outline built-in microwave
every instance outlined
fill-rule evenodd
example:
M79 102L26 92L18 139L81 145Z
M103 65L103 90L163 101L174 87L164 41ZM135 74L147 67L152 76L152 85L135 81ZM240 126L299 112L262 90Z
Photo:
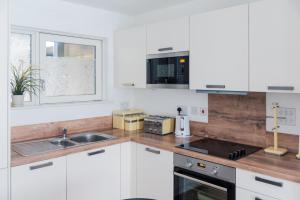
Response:
M160 88L183 89L189 89L189 52L178 52L176 53L171 53L152 55L147 55L147 88Z

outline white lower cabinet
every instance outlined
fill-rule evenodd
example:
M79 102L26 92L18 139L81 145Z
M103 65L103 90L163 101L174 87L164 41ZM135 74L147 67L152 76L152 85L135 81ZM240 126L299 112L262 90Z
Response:
M8 169L0 169L0 200L9 200L9 186L8 188L9 182L9 174Z
M173 200L173 153L159 149L139 144L137 144L137 198L147 198L159 200Z
M271 197L270 197L260 194L249 191L244 189L238 188L236 190L236 200L279 200Z
M79 153L67 156L67 200L120 200L120 156L120 144L116 145L110 146L103 148Z
M257 200L267 200L271 199L286 200L299 200L300 194L300 184L281 179L276 178L269 176L253 172L250 172L245 170L237 169L236 174L236 183L237 187L245 190L250 191L256 194L259 194L271 197L272 198L260 198L254 199L250 197L246 198L237 198L237 200L246 200L250 199ZM244 192L236 193L240 196L247 194ZM249 192L248 195L249 196Z
M66 200L66 157L61 157L55 159L44 161L39 162L21 166L13 167L11 170L11 200Z
M134 198L137 196L136 191L136 185L137 187L136 180L137 182L136 173L137 170L136 165L136 152L137 144L134 142L127 142L121 144L121 199L127 199Z

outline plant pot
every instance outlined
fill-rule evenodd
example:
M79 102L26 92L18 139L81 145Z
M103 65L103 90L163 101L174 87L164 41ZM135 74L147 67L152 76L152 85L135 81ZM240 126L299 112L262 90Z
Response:
M12 95L12 106L15 107L20 107L24 106L24 95Z

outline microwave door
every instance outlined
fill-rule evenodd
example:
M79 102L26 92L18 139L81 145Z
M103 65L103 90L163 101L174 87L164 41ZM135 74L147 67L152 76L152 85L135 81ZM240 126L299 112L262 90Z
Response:
M176 82L176 76L175 78L176 71L175 67L174 58L160 58L156 59L152 59L148 61L148 75L149 73L148 80L148 84L175 84Z
M189 72L188 68L189 68L188 56L184 57L172 57L152 58L147 60L147 87L154 88L179 88L183 89L188 88L189 80Z

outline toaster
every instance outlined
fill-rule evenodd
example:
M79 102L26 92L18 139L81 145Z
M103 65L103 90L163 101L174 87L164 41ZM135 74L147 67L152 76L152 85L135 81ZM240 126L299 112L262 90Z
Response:
M146 133L150 133L160 135L165 135L167 134L174 133L175 129L175 118L164 116L151 115L144 118L144 132Z

